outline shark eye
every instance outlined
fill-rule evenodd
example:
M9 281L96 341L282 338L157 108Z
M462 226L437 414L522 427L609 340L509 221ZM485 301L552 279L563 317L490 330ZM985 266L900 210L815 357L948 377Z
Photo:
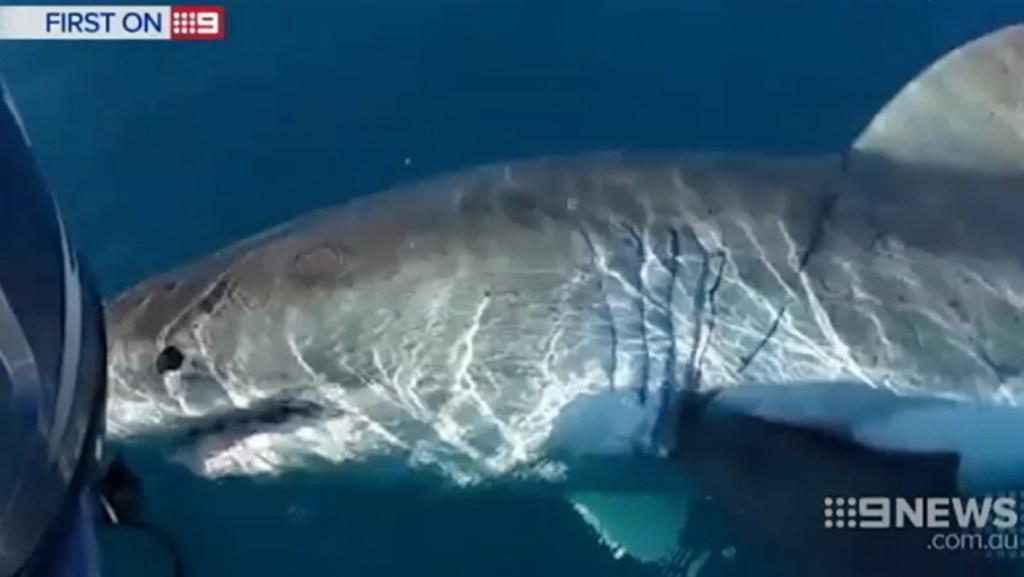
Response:
M184 354L176 347L172 345L164 348L159 354L156 359L155 365L156 371L160 374L180 369L184 362Z

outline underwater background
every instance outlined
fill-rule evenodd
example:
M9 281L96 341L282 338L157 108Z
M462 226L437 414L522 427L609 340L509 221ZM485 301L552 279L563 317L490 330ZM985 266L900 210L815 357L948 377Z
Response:
M0 69L10 85L75 242L91 263L107 296L146 276L179 264L306 211L424 176L493 161L595 150L723 150L789 154L840 153L900 86L944 52L998 27L1024 20L1024 2L1017 0L281 0L227 1L227 39L220 42L49 42L0 44ZM313 473L272 480L199 481L178 466L131 454L146 483L149 519L176 536L189 576L293 574L502 576L547 574L652 575L656 571L612 556L567 504L557 498L524 498L493 492L459 496L422 487L350 487L343 478ZM108 568L113 575L170 575L169 556L145 535L106 536ZM756 574L741 554L702 574Z

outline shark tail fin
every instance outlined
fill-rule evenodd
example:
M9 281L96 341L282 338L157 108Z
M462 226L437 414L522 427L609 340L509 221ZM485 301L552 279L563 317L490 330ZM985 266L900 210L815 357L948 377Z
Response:
M1024 24L1000 30L962 46L941 58L903 88L874 118L852 146L853 153L921 167L937 167L989 174L1014 175L1024 173Z

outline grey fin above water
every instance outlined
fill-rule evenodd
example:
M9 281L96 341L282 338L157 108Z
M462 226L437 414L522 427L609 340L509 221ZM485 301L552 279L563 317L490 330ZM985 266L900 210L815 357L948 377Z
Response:
M960 47L940 59L904 87L874 118L852 146L853 152L882 157L886 160L923 167L936 167L989 174L1016 174L1024 172L1024 24L997 31Z

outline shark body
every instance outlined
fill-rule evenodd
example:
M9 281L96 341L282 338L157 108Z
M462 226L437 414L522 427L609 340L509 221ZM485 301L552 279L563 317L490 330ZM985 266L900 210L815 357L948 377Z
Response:
M952 52L913 81L876 117L849 151L832 157L794 158L696 154L635 156L611 153L493 165L391 190L295 221L130 289L110 304L111 433L127 441L153 435L187 440L184 460L201 475L267 474L320 464L392 463L404 471L431 469L462 486L502 479L540 478L584 489L626 491L622 507L636 507L635 493L652 491L650 476L626 471L607 486L581 473L592 462L648 461L692 471L698 492L720 497L742 526L750 525L755 501L735 497L788 483L787 495L896 488L957 493L1012 484L1023 475L1024 451L1004 442L977 453L982 438L1011 436L1024 428L1017 406L1024 401L1024 235L1020 234L1024 194L1024 29L1007 28ZM667 560L674 544L650 546L595 519L607 539L644 558ZM752 450L779 455L780 476L766 478L757 464L736 456ZM829 475L785 475L804 458L846 473L829 484ZM673 506L657 507L671 533L681 533L685 507L672 495ZM806 547L799 527L777 539L778 550ZM718 408L722 390L730 411L690 412L693 397ZM878 574L880 563L847 564L851 575ZM821 505L817 499L793 517L806 524ZM599 509L593 498L575 500L585 515ZM965 565L937 563L956 573ZM892 554L883 546L872 559Z

